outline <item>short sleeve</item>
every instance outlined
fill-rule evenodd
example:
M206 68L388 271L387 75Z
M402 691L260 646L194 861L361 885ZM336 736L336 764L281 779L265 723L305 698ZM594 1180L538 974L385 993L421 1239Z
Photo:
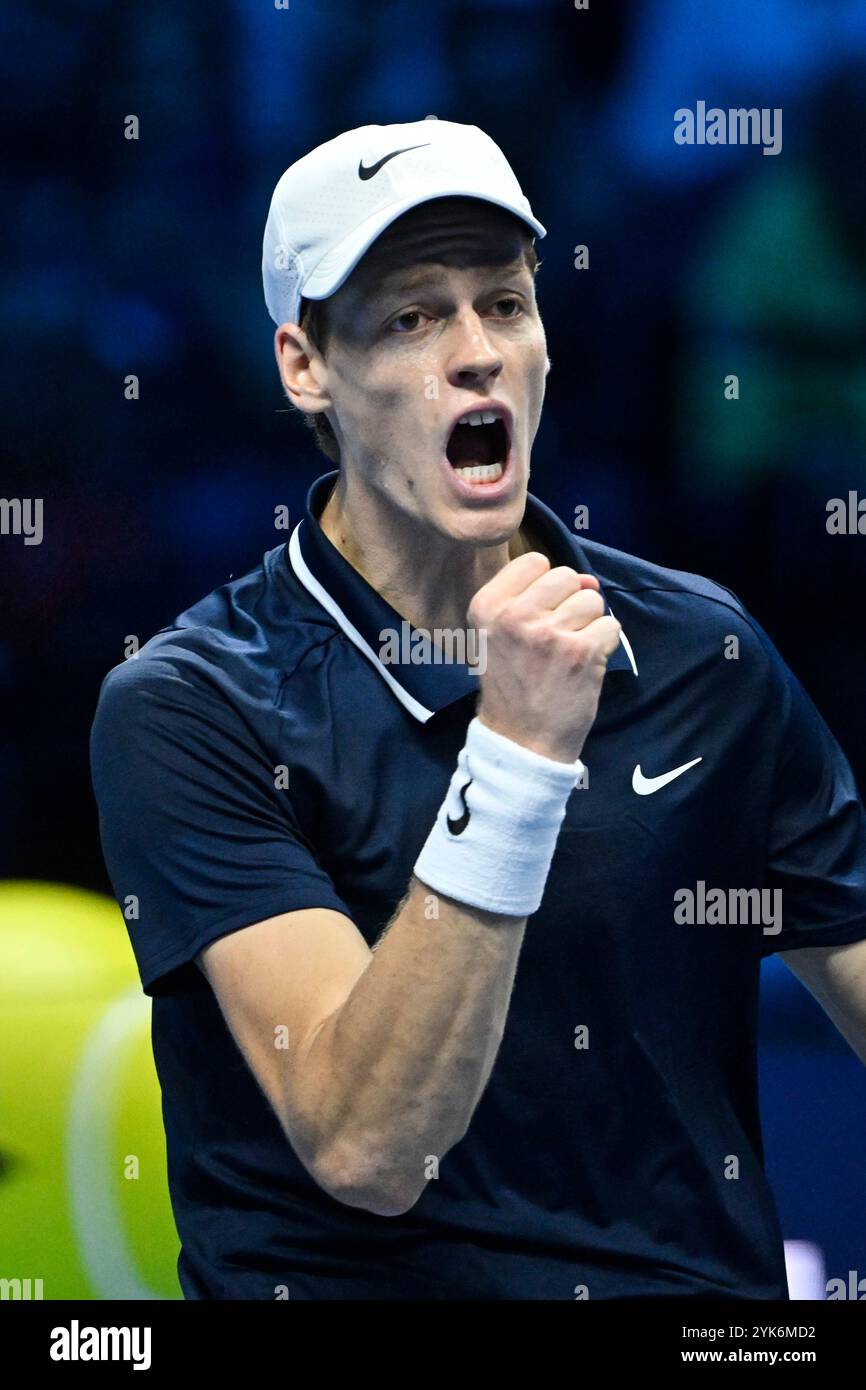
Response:
M851 769L841 748L798 679L787 666L767 635L754 623L772 661L771 689L778 691L776 758L769 814L767 853L767 887L780 891L782 931L762 938L762 955L804 947L841 945L866 937L866 816Z
M103 682L91 736L91 766L104 858L113 889L124 916L145 993L161 993L170 987L171 972L191 962L208 942L243 927L292 910L324 906L351 915L298 824L287 790L283 790L260 742L219 688L166 659L138 659L113 669Z

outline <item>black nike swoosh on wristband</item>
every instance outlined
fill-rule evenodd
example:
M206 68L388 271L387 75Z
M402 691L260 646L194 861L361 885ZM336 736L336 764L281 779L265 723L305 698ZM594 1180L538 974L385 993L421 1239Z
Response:
M358 175L361 180L367 180L375 176L384 165L387 162L398 155L419 148L426 147L431 142L426 142L412 147L407 147L390 152L372 165L364 167L363 160L359 162L358 171Z
M471 814L466 801L466 793L472 784L471 778L460 791L459 795L464 808L464 813L458 819L453 819L446 813L446 821L448 829L455 836L461 834L465 829L469 822Z

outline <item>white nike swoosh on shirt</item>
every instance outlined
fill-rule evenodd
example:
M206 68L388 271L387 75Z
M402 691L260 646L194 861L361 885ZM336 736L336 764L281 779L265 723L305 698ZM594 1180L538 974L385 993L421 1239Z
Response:
M639 763L634 769L632 781L633 790L639 795L650 795L666 785L700 762L703 758L699 757L664 774L653 777L645 777L642 773Z

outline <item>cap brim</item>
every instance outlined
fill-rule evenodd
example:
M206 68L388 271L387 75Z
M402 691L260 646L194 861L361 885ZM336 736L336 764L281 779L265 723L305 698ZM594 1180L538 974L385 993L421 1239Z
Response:
M386 228L405 212L426 202L445 197L466 197L498 206L518 218L540 239L546 235L545 227L532 216L510 202L480 192L476 189L450 185L439 190L402 198L379 209L327 252L300 287L303 298L314 300L327 299L343 284L365 253Z

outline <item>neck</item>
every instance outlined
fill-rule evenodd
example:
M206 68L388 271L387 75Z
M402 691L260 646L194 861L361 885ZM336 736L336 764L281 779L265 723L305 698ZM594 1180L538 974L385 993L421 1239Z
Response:
M389 604L415 628L456 630L466 628L468 606L475 593L512 559L532 549L547 553L524 523L510 539L498 545L484 546L462 543L426 528L422 537L407 516L353 483L342 470L319 518L321 529L338 551Z

